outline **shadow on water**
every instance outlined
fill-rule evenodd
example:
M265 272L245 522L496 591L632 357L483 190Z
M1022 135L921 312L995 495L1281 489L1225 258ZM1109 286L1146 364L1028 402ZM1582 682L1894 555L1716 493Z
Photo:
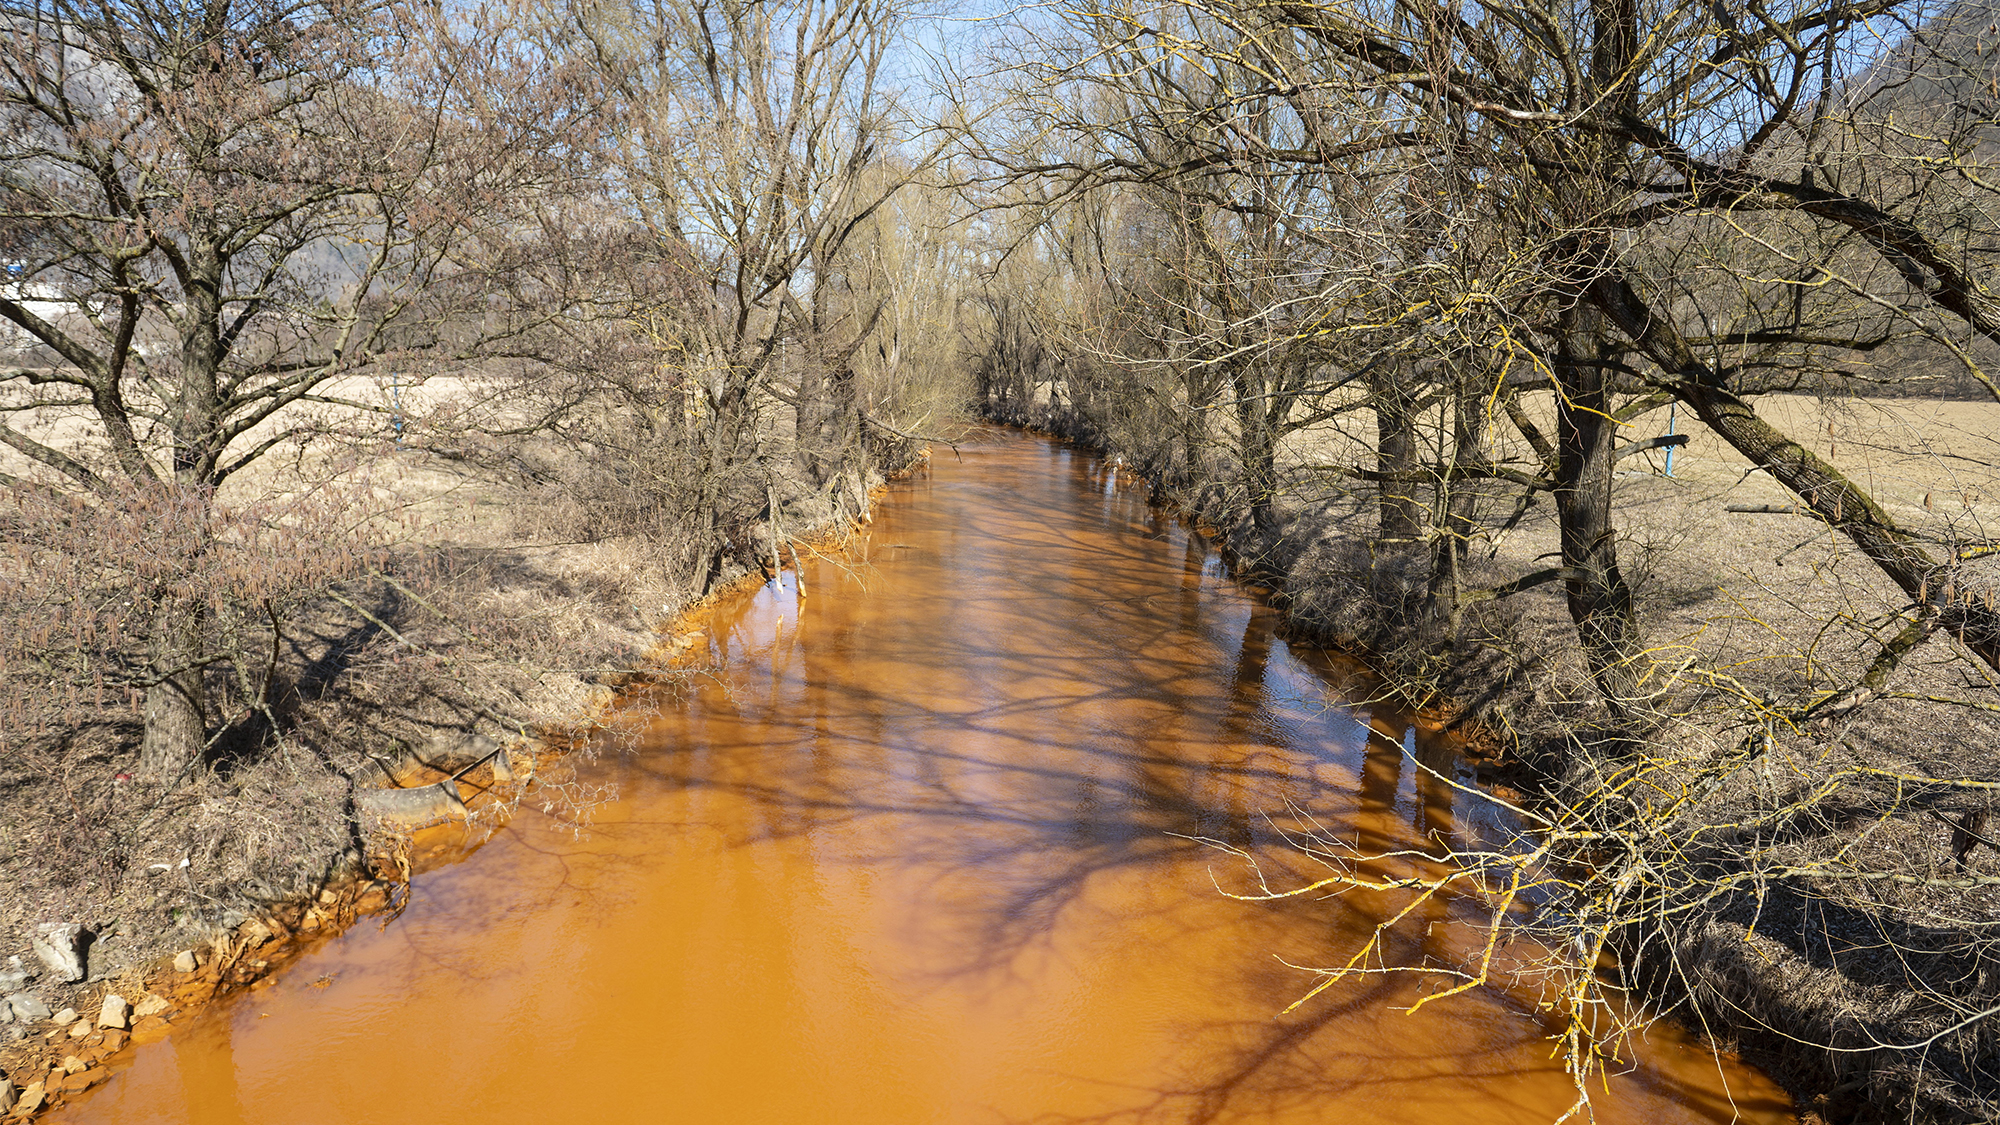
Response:
M1321 872L1291 836L1317 829L1367 853L1422 850L1505 826L1438 779L1458 768L1451 747L1391 708L1330 706L1327 696L1358 685L1355 668L1285 642L1276 613L1236 588L1207 544L1156 510L1110 466L1054 445L1001 435L898 489L847 557L808 564L805 600L791 577L711 611L712 671L675 699L638 700L624 718L640 749L603 755L583 773L620 793L585 834L530 812L465 863L426 875L411 908L387 930L358 929L306 972L340 977L329 989L276 987L214 1045L188 1035L186 1058L134 1068L209 1088L221 1120L267 1112L287 1066L375 1070L400 1101L347 1102L317 1120L415 1121L445 1105L433 1069L452 1061L451 1098L479 1098L487 1120L625 1120L666 1093L677 1121L894 1125L903 1121L1128 1125L1233 1121L1547 1121L1569 1104L1568 1083L1529 1009L1496 992L1404 1015L1425 982L1387 973L1348 982L1287 1013L1318 978L1293 966L1339 963L1407 900L1365 892L1245 901L1222 894L1256 889L1241 859L1203 844L1218 840L1255 857L1273 886L1301 886ZM1727 1089L1747 1080L1669 1045L1652 1047L1598 1120L1729 1120ZM1474 904L1438 898L1384 937L1377 965L1449 963L1455 955L1431 924L1478 918ZM178 1095L114 1082L101 1121L204 1120L156 1113ZM522 1072L590 1076L528 1104L507 1092ZM413 1063L376 1029L390 1015L424 1050ZM1765 1083L1756 1111L1781 1119Z
M727 670L654 722L644 751L618 768L634 814L615 831L711 833L723 848L749 848L805 838L839 841L812 851L816 863L905 870L921 883L928 939L916 957L929 983L1030 977L1094 888L1127 875L1176 880L1182 893L1120 902L1120 926L1143 928L1163 945L1187 927L1229 927L1249 968L1216 966L1210 986L1237 991L1263 1018L1205 1023L1195 1035L1229 1045L1178 1085L1172 1075L1113 1115L1045 1120L1206 1122L1240 1115L1280 1117L1294 1108L1408 1082L1407 1043L1374 1058L1365 1042L1322 1043L1322 1033L1413 1002L1413 981L1386 975L1327 993L1296 1014L1270 1019L1311 987L1313 977L1267 959L1285 939L1337 960L1407 900L1353 891L1332 905L1315 895L1190 912L1185 893L1220 895L1197 880L1253 891L1239 863L1201 842L1222 841L1254 854L1274 887L1299 886L1320 874L1289 836L1327 830L1363 854L1447 846L1457 838L1454 748L1394 710L1329 707L1328 686L1358 684L1358 670L1318 652L1297 652L1278 635L1279 615L1236 590L1206 544L1123 489L1102 464L1046 446L1043 471L915 483L938 529L886 521L860 549L871 561L864 572L818 567L803 604L783 581L714 618L714 656ZM1520 1006L1486 998L1507 1016L1447 1045L1457 1098L1504 1099L1541 1031ZM1406 965L1447 954L1426 940L1425 922L1478 916L1474 905L1438 899L1383 941L1382 959ZM1703 1096L1673 1075L1649 1073L1639 1078L1666 1099L1697 1106ZM1062 505L1022 480L1052 481L1098 503Z

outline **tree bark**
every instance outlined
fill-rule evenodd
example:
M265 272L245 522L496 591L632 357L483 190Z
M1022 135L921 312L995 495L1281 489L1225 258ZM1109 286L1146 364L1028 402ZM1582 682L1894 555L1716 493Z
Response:
M1478 530L1476 514L1477 493L1472 483L1487 463L1487 425L1482 388L1473 384L1470 357L1462 353L1453 356L1450 370L1453 447L1449 474L1440 483L1439 535L1434 542L1430 597L1432 618L1445 624L1449 633L1456 635L1460 616L1461 564L1468 555L1470 542Z
M1609 383L1604 360L1596 310L1578 303L1562 314L1555 374L1561 392L1558 397L1556 501L1558 512L1567 604L1591 672L1613 717L1623 724L1634 716L1638 629L1631 594L1619 568L1611 504L1616 424L1611 417Z
M198 764L207 744L205 697L201 664L203 615L202 607L171 596L163 596L155 612L149 654L153 682L146 691L140 763L140 776L162 783L172 783Z
M224 260L212 233L205 232L192 243L180 281L185 294L181 333L179 381L168 424L173 441L170 509L174 518L189 521L197 537L205 535L221 451L218 379L224 356L221 333ZM153 682L147 687L139 773L153 780L170 783L198 765L207 743L205 686L202 666L205 607L197 600L162 592L157 596L149 641L149 669ZM205 551L204 540L193 549Z
M1413 494L1417 455L1417 439L1414 395L1400 372L1388 370L1384 369L1370 375L1372 405L1377 425L1377 469L1380 475L1378 538L1385 542L1412 543L1422 540L1425 526L1424 511Z
M1237 388L1238 452L1242 480L1247 492L1255 541L1261 545L1275 529L1276 457L1277 435L1275 421L1271 416L1277 403L1284 401L1281 397L1270 393L1270 388L1247 367L1232 376Z

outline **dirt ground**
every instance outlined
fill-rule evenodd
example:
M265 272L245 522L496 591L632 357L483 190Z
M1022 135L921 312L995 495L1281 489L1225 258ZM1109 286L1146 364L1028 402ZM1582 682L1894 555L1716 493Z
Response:
M1638 597L1641 620L1657 660L1737 678L1754 692L1825 690L1878 652L1883 621L1907 599L1845 540L1796 506L1783 488L1685 416L1675 427L1692 439L1675 453L1669 478L1665 452L1656 450L1623 459L1614 484L1615 522L1620 535L1620 562ZM1902 399L1831 401L1776 394L1758 399L1759 413L1865 485L1904 528L1930 541L1937 557L2000 539L2000 403ZM1302 531L1323 522L1328 512L1368 510L1374 494L1345 477L1306 466L1363 463L1374 434L1365 424L1341 433L1315 434L1311 445L1293 448L1288 513ZM1553 504L1541 497L1511 529L1496 529L1470 549L1471 585L1503 582L1551 565L1561 552ZM1935 641L1905 668L1898 689L1958 693L1974 704L1995 702L1991 675ZM1559 584L1550 583L1504 600L1521 634L1567 639L1572 630ZM1988 714L1976 707L1941 710L1933 705L1912 716L1911 740L1924 729L1962 731ZM1488 489L1480 514L1487 524L1505 523L1519 490ZM1581 668L1558 659L1540 669L1547 691L1576 689ZM1518 437L1500 437L1495 456L1532 467L1533 454ZM1665 434L1669 421L1663 409L1630 427L1629 441ZM1969 581L1991 581L2000 567L1975 559L1964 566ZM1553 431L1551 403L1529 403ZM1502 417L1495 432L1513 433Z

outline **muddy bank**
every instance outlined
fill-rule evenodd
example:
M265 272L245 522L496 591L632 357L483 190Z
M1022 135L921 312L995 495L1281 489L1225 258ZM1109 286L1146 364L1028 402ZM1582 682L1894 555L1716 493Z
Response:
M1673 721L1652 732L1646 757L1670 783L1708 785L1665 830L1686 846L1665 878L1697 888L1668 923L1626 927L1615 936L1630 982L1678 1021L1741 1053L1785 1084L1807 1115L1831 1121L1991 1121L2000 1110L1993 1032L1967 1015L1987 1006L1998 982L1988 936L2000 916L1992 853L1953 846L1967 791L1869 777L1989 778L2000 736L1993 713L1926 698L1991 694L1957 681L1947 654L1909 663L1867 704L1811 725L1757 720L1757 701L1789 697L1819 673L1858 658L1833 644L1822 623L1841 608L1827 599L1874 597L1873 576L1808 526L1784 516L1772 484L1728 462L1684 455L1675 479L1644 471L1622 473L1615 485L1622 549L1630 551L1644 628L1680 662ZM1211 481L1156 495L1214 530L1237 566L1276 587L1291 636L1365 653L1388 687L1406 702L1435 708L1490 754L1545 812L1575 808L1622 765L1591 750L1595 732L1608 727L1557 583L1467 605L1455 634L1438 628L1422 611L1429 560L1372 545L1377 497L1368 486L1295 470L1287 479L1274 526L1260 532L1224 464ZM1472 552L1462 582L1493 589L1540 567L1559 549L1552 513L1532 513ZM1031 416L1007 419L1120 456L1112 442L1066 412L1038 406ZM1774 833L1713 831L1703 825L1761 821L1788 801L1806 812ZM1754 865L1790 863L1824 873L1754 880ZM1831 798L1813 788L1829 778L1859 778Z
M273 663L281 693L269 700L226 700L233 709L266 705L279 737L216 746L200 774L158 787L137 778L138 715L67 733L0 766L0 933L0 1113L22 1120L102 1081L122 1052L228 994L257 984L360 917L398 908L401 889L441 832L478 835L501 823L524 796L582 824L611 793L577 785L567 757L624 685L672 680L687 643L675 626L685 613L767 576L747 559L728 563L705 599L651 561L645 542L610 539L571 544L541 533L504 487L409 458L401 482L414 509L435 509L374 581L351 583L283 628ZM854 524L808 499L785 507L782 520L751 527L764 567L774 542L792 560L841 541ZM32 940L54 926L43 946L67 945L77 956L74 968L38 955ZM132 1008L128 1026L97 1022L112 995Z

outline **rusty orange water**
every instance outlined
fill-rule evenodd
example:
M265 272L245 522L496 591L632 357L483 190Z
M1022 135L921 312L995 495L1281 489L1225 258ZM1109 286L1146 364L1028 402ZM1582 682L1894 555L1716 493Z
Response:
M642 749L604 755L585 775L619 789L585 835L527 808L470 859L419 876L409 910L385 928L366 921L278 978L139 1052L108 1085L58 1117L66 1123L662 1122L811 1125L1258 1122L1544 1122L1570 1105L1571 1089L1540 1028L1512 998L1482 992L1406 1016L1415 982L1336 989L1281 1017L1313 979L1285 965L1336 962L1373 923L1369 903L1342 899L1253 904L1219 895L1210 880L1234 871L1189 836L1225 839L1292 863L1264 815L1298 806L1379 843L1467 829L1468 812L1408 756L1450 762L1392 714L1326 706L1326 667L1273 637L1274 615L1233 586L1203 542L1152 512L1101 463L1040 441L993 434L892 492L853 557L810 564L804 604L788 581L715 611L712 644L725 670L645 723ZM1761 1076L1659 1034L1596 1100L1600 1121L1788 1120L1783 1097ZM1415 930L1396 955L1438 954Z

